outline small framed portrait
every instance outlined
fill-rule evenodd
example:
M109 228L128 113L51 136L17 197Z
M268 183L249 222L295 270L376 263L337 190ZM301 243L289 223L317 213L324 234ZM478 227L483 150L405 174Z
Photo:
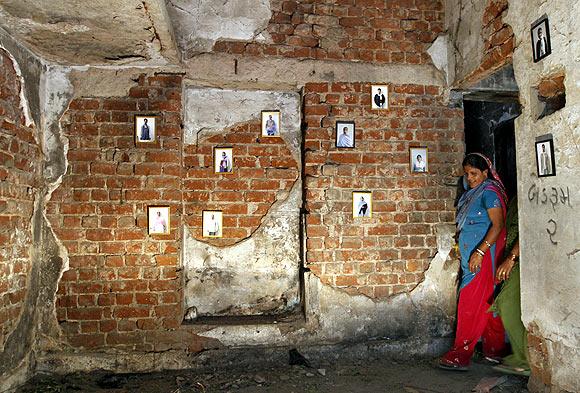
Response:
M262 111L261 116L261 127L262 131L261 135L264 137L280 137L280 111L276 110L272 111Z
M410 147L409 149L410 155L409 153L410 161L410 169L411 173L424 173L428 172L428 147Z
M222 211L214 210L204 210L202 213L202 233L203 237L210 238L221 238L223 235L223 230L222 225L223 215Z
M229 173L233 173L233 147L214 147L214 173L223 173L227 174Z
M353 215L354 218L372 217L372 193L367 191L355 191L352 193Z
M371 85L371 109L376 110L388 109L388 85Z
M156 128L158 121L158 116L152 115L135 115L135 138L136 144L141 144L156 143L157 136L156 132Z
M337 121L336 124L336 140L335 140L337 148L355 148L355 125L354 121Z
M551 54L551 44L550 37L549 24L547 15L544 15L536 21L531 25L531 35L533 54L533 61L537 62Z
M170 234L170 206L148 206L148 234Z
M556 171L553 140L554 139L546 139L542 140L536 141L536 151L537 171L538 177L556 176Z

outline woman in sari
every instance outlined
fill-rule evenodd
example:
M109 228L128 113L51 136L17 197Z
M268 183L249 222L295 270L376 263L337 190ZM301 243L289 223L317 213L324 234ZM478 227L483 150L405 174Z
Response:
M493 301L495 265L504 252L506 234L504 225L507 199L503 185L488 158L478 153L471 153L466 156L462 164L464 171L463 184L465 191L459 200L456 220L461 258L462 277L460 287L457 314L457 327L454 345L439 361L440 368L452 370L467 370L476 345L479 339L483 338L483 350L486 357L497 359L503 354L505 346L503 325L500 318L488 311Z

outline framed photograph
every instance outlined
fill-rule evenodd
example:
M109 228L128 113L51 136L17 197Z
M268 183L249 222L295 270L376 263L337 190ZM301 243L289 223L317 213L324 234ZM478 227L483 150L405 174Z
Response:
M158 116L152 115L135 115L135 138L136 144L141 144L156 143L157 136L156 132L156 128Z
M533 54L533 61L537 62L551 54L551 44L550 37L549 24L547 15L543 15L541 18L534 22L531 26L531 35Z
M214 147L214 173L233 173L233 147Z
M261 116L261 127L262 131L261 135L264 137L280 137L280 111L275 110L273 111L262 111Z
M371 109L375 110L388 109L388 85L371 85Z
M214 210L204 210L202 213L202 236L209 238L220 238L223 236L222 227L223 214L222 211Z
M148 206L148 234L170 234L170 206Z
M336 138L335 142L337 148L355 148L355 125L354 121L337 121L335 129L336 133Z
M537 171L538 177L556 176L556 172L554 150L553 139L544 140L536 141L536 151Z
M354 218L372 217L372 193L367 191L355 191L352 193L353 215Z
M424 173L428 172L428 147L410 147L409 149L410 169L411 173Z

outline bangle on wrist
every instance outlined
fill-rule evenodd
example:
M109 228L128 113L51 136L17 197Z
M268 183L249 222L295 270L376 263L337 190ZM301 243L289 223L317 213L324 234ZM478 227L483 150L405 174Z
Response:
M492 244L491 244L486 240L484 240L484 243L489 247L487 248L491 248Z
M476 248L475 252L476 252L483 257L485 254L485 252L478 248Z
M515 262L518 257L518 256L513 253L510 254L510 260L511 258L512 262Z

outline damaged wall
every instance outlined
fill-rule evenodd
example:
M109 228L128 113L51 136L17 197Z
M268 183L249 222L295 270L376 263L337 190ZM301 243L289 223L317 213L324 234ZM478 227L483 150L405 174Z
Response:
M272 1L267 32L280 34L255 53L256 43L231 42L233 33L215 45L218 52L196 56L182 68L48 67L42 79L43 141L47 206L39 205L45 257L36 266L49 272L41 276L43 289L39 321L44 328L36 345L38 370L69 371L102 368L117 371L140 371L191 366L191 353L223 346L320 344L380 337L408 341L415 354L434 354L450 333L454 311L457 264L451 250L453 232L451 198L462 150L460 112L445 107L444 76L433 67L425 50L441 29L443 14L441 1L398 1L346 6L316 2ZM306 312L291 322L232 326L182 324L184 314L230 316L273 314L302 309ZM359 227L349 222L351 192L358 187L370 188L376 195L376 216ZM228 235L211 241L200 237L200 210L208 206L225 210ZM159 114L159 143L146 146L134 145L134 114ZM148 236L146 208L152 204L171 205L172 234ZM356 120L358 148L349 153L334 151L334 120ZM212 147L233 144L236 171L231 179L213 175ZM283 129L281 139L261 140L259 122L260 110L281 109ZM429 146L431 173L409 175L409 146ZM370 112L370 83L390 84L390 111ZM300 287L301 247L306 247L311 268ZM255 33L266 19L266 3L249 26ZM236 47L243 45L245 53L225 54L217 46ZM305 214L307 242L301 243L301 213ZM305 46L308 37L320 41L320 48ZM265 58L274 47L279 58ZM336 238L323 234L327 224ZM310 176L304 190L302 172ZM333 198L321 201L323 193Z
M423 275L436 251L435 227L440 223L452 223L454 218L455 185L463 150L463 119L461 110L447 108L443 103L440 87L409 84L390 84L389 89L389 110L384 112L370 109L370 83L310 83L305 86L305 115L308 126L305 137L306 161L307 258L309 267L325 284L344 289L350 293L361 293L373 298L383 298L402 292L409 292L424 279ZM335 121L354 120L356 129L356 149L339 149L335 147ZM372 191L373 216L369 218L352 218L352 192L356 190ZM415 146L428 147L429 173L412 173L410 169L409 148Z
M577 210L580 203L578 182L580 163L580 92L578 88L580 73L578 54L580 50L580 33L577 27L580 22L578 13L570 12L571 8L580 6L580 1L559 1L548 3L536 1L511 1L507 21L513 28L516 38L516 49L514 55L514 71L520 90L522 113L515 121L517 151L520 234L522 249L521 285L522 291L522 320L529 330L530 359L532 368L531 389L540 392L580 391L580 381L576 372L580 367L580 318L577 295L580 291L580 238L577 229ZM539 113L535 109L540 81L561 73L565 74L565 107L537 121ZM545 13L549 19L552 54L537 63L533 62L530 25ZM553 134L556 176L538 178L536 163L535 142L538 137L547 134Z
M503 45L487 51L491 46L483 46L485 34L480 37L466 34L456 35L455 45L461 57L478 59L462 66L457 62L455 84L460 88L478 87L476 83L488 73L510 61L509 48L513 47L513 73L518 86L522 113L515 121L516 149L521 260L522 318L528 330L530 362L532 373L529 385L530 391L541 392L580 391L580 386L576 371L579 367L580 329L577 294L580 288L578 277L578 258L580 246L578 235L575 210L578 204L578 160L579 100L578 89L579 71L577 54L579 50L578 17L571 9L580 5L578 1L569 2L561 1L554 2L510 0L489 0L470 4L486 12L460 21L451 14L451 27L463 24L462 30L485 33L486 26L494 26L496 36L489 36L488 43L504 41ZM530 31L532 24L546 14L549 20L552 54L534 64ZM551 135L554 139L556 176L539 177L536 160L536 140L545 135ZM562 81L565 89L565 106L542 118L540 87L555 80ZM472 48L473 40L478 40L477 50ZM513 33L512 42L505 39ZM486 62L485 53L490 55Z
M276 314L292 311L300 304L299 289L300 246L299 239L301 196L300 97L297 92L290 92L222 89L189 86L185 88L184 154L186 174L184 178L186 235L184 239L183 266L185 270L185 306L188 311L187 320L200 316L225 316ZM202 238L202 210L223 210L223 237L218 239ZM213 147L231 146L233 150L233 173L223 174L214 173ZM280 110L280 138L261 137L261 110Z
M451 85L457 88L467 88L506 65L511 63L513 51L515 46L514 36L511 26L503 20L509 9L509 0L482 0L474 1L452 0L446 3L446 23L450 44L453 49L448 52L450 74L448 79Z
M32 237L32 219L35 195L39 185L39 167L36 162L40 161L41 153L36 137L36 129L34 125L27 126L23 108L29 105L21 100L21 91L24 87L23 82L18 66L7 52L0 49L0 181L0 242L2 246L0 253L0 350L3 350L7 339L16 326L24 305L28 277L31 267Z
M443 30L443 1L422 1L418 2L398 1L368 1L361 4L353 2L330 3L325 1L274 0L270 1L258 0L240 2L240 7L246 6L253 11L250 18L246 11L227 4L224 9L217 9L213 4L209 13L205 1L192 7L192 2L183 0L169 2L169 10L178 17L177 36L181 37L180 46L185 58L190 58L202 49L207 50L208 44L216 40L213 50L217 52L253 56L274 56L291 58L389 63L430 64L431 60L425 50ZM204 19L203 26L212 27L209 38L207 32L200 32L195 23L197 19ZM233 11L235 19L222 23ZM236 23L235 31L230 30L232 23ZM244 27L236 26L243 21ZM182 23L186 16L187 23Z

